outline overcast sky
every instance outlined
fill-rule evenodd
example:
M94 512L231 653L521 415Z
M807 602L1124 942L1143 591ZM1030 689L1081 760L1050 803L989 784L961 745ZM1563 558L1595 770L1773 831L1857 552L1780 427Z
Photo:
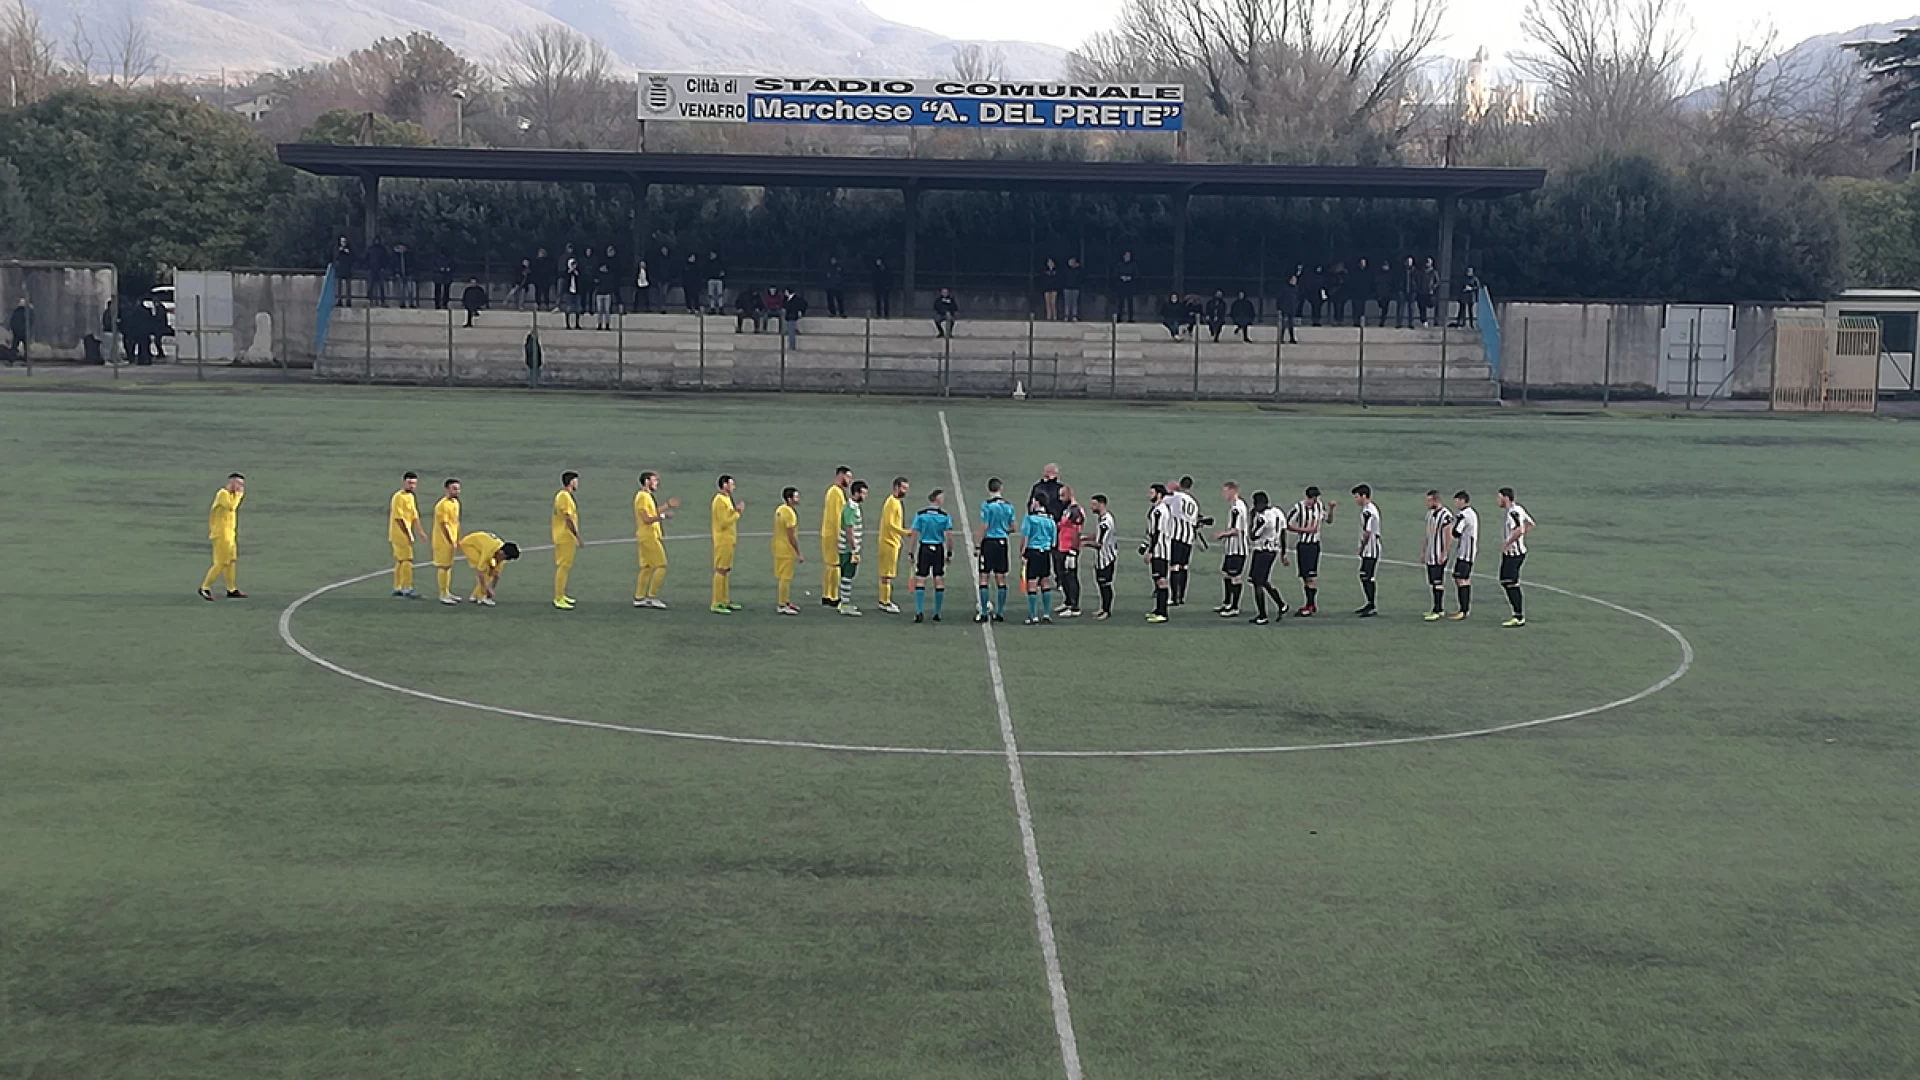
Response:
M929 0L864 0L868 7L884 17L961 39L1004 39L1035 41L1070 48L1111 23L1122 0L968 0L964 3ZM1827 0L1821 4L1797 0L1679 0L1693 23L1692 50L1708 74L1724 68L1724 57L1735 40L1770 22L1778 30L1781 43L1786 46L1818 34L1839 32L1870 23L1898 21L1920 15L1920 0ZM1453 0L1440 52L1463 60L1483 45L1496 62L1509 51L1525 47L1518 26L1526 0Z

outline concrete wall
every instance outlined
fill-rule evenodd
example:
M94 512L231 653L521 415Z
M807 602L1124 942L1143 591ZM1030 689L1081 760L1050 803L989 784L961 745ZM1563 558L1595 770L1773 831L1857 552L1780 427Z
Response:
M1496 304L1502 336L1501 379L1507 396L1519 396L1523 384L1528 392L1548 395L1598 396L1605 385L1616 395L1641 396L1659 393L1663 325L1666 314L1665 305L1647 303L1548 303L1516 302ZM1733 375L1718 396L1763 396L1770 390L1775 320L1782 314L1822 315L1820 304L1741 304L1734 308ZM1714 387L1702 387L1703 396Z
M82 339L87 333L101 335L101 317L115 297L117 274L111 265L0 260L0 306L7 317L24 295L35 309L32 354L36 359L79 359L82 355Z
M245 365L273 364L294 367L311 367L314 361L315 316L324 276L301 271L234 271L232 283L234 323L233 336L237 363ZM268 317L263 323L258 317L263 314Z

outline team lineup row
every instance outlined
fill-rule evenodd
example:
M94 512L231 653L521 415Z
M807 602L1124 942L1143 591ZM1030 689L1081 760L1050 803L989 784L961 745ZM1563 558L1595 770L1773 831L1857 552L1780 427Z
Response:
M1235 481L1223 483L1224 523L1203 515L1189 475L1174 482L1149 485L1145 536L1137 548L1153 579L1154 605L1147 622L1168 622L1170 608L1185 605L1194 552L1212 540L1221 544L1222 601L1212 611L1222 618L1238 618L1245 584L1252 582L1257 613L1249 622L1263 626L1290 613L1272 578L1273 565L1296 565L1304 596L1295 617L1316 615L1321 534L1333 521L1334 505L1312 486L1284 513L1260 490L1248 505ZM1004 622L1008 579L1017 561L1031 625L1053 622L1055 586L1062 592L1061 619L1082 616L1079 560L1090 549L1100 603L1094 619L1110 619L1120 540L1107 495L1093 495L1088 514L1050 463L1030 491L1022 514L1004 497L1002 480L989 479L977 534L971 537L979 575L975 622ZM520 546L487 531L461 532L461 481L448 478L424 538L416 498L418 475L408 471L389 504L387 525L394 562L392 595L412 599L415 544L429 541L440 603L458 605L451 581L455 558L463 558L476 574L470 601L492 607L505 564L520 558ZM901 556L911 543L915 623L928 618L940 622L955 525L937 487L910 520L904 514L911 481L896 476L882 505L877 538L878 610L900 615L891 595ZM1456 491L1450 508L1432 489L1425 495L1425 527L1421 555L1434 600L1425 620L1465 620L1471 611L1472 573L1479 545L1479 517L1467 491ZM862 567L867 484L841 465L823 498L819 537L823 565L820 603L845 616L863 614L844 592ZM633 606L666 609L659 595L668 566L662 525L679 510L679 498L659 498L660 474L646 471L633 501L638 567ZM709 507L712 576L709 612L726 615L743 609L729 594L740 520L747 509L730 475L721 475ZM214 559L198 594L213 601L213 584L224 578L227 598L246 598L237 587L237 518L246 478L234 472L214 498L208 519ZM567 470L552 501L553 607L567 612L577 605L566 586L582 541L576 500L580 475ZM1508 488L1501 488L1500 582L1512 609L1505 628L1526 625L1520 575L1534 521ZM799 491L787 486L773 515L772 548L778 614L800 615L790 593L794 573L805 558L799 534ZM1375 576L1382 552L1381 516L1368 484L1351 489L1360 519L1356 553L1365 601L1356 616L1377 616ZM1450 563L1457 604L1452 614L1445 611L1445 584Z

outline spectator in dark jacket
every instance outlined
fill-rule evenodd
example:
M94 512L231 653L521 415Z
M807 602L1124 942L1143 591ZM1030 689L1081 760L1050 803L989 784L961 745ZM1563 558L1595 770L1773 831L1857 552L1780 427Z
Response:
M1418 271L1413 257L1407 256L1395 276L1394 284L1398 303L1395 322L1396 328L1412 328L1414 324L1414 307L1419 288Z
M477 314L488 307L489 301L485 288L481 286L475 278L470 278L463 291L461 303L466 312L466 327L474 327Z
M17 359L25 359L32 339L34 318L31 302L25 297L21 297L11 312L8 321L8 326L12 347L8 360L9 366Z
M1456 327L1477 327L1477 306L1481 285L1474 268L1468 266L1457 298L1457 312L1452 325Z
M760 333L764 327L765 312L760 291L753 288L746 288L739 293L735 300L736 334L744 333L746 322L752 321L755 333Z
M1311 272L1301 280L1300 286L1305 296L1305 301L1311 315L1312 323L1316 327L1322 325L1326 296L1327 276L1322 266L1315 266Z
M363 261L369 304L384 306L387 300L388 280L388 252L382 240L376 237L372 245L367 248Z
M1300 303L1299 275L1297 269L1294 274L1290 274L1280 289L1277 303L1279 322L1279 341L1297 344L1296 327Z
M1331 324L1338 325L1344 321L1349 297L1350 280L1348 271L1343 262L1336 262L1329 273L1327 280L1327 298Z
M1068 322L1079 322L1081 317L1081 298L1084 287L1085 270L1078 256L1071 256L1061 274L1062 317Z
M511 306L516 310L520 310L525 302L533 298L533 290L532 281L533 273L531 260L522 259L507 298Z
M1231 304L1229 314L1235 326L1237 334L1243 342L1251 343L1250 327L1256 317L1256 308L1243 289Z
M417 306L417 283L414 277L415 270L408 245L402 242L393 245L390 255L389 271L393 280L399 305L404 308L413 308Z
M539 247L530 261L528 283L532 289L532 300L537 309L549 309L553 306L552 289L557 277L557 267L545 247Z
M1366 318L1366 308L1372 296L1373 282L1373 274L1367 259L1363 257L1358 259L1356 267L1350 278L1348 288L1352 303L1353 325L1357 327L1364 325Z
M1050 321L1057 321L1059 313L1060 273L1057 262L1052 258L1046 258L1041 270L1039 283L1045 320Z
M577 259L569 258L561 269L556 282L557 300L564 317L564 326L568 329L580 329L582 325L582 316L591 286L586 273L580 266Z
M1133 322L1135 317L1135 306L1134 299L1138 278L1138 268L1131 251L1127 249L1112 268L1110 288L1111 292L1111 317L1117 321Z
M595 267L593 296L598 330L609 332L612 328L612 312L618 298L621 285L618 268L620 266L614 246L607 246Z
M337 245L331 256L331 263L336 289L336 305L350 308L351 286L355 261L353 252L346 237L342 236L338 240Z
M701 313L706 279L696 254L689 254L682 265L681 274L681 283L685 308L688 313L697 314Z
M1429 326L1430 322L1437 322L1441 314L1438 308L1439 296L1441 285L1439 275L1434 266L1433 259L1429 257L1424 260L1417 279L1421 324L1423 328Z
M785 342L788 349L797 350L800 323L806 314L808 307L808 303L805 297L792 288L788 288L780 299L781 303L780 316L785 333Z
M437 260L433 274L434 288L434 306L436 310L444 310L449 307L451 300L451 289L454 278L454 270L450 257L442 253Z
M949 288L942 288L933 303L934 320L937 336L951 338L953 333L957 314L957 303Z
M874 258L871 275L871 284L873 296L873 310L877 318L885 319L890 317L890 300L893 287L893 275L884 258Z
M1218 342L1228 314L1228 305L1223 292L1218 289L1204 305L1204 318L1213 342Z
M845 300L845 270L837 256L831 256L824 274L825 294L828 316L835 318L844 317L846 313Z
M1172 339L1179 340L1186 321L1186 305L1178 294L1170 294L1168 300L1161 306L1160 317L1162 323L1168 331Z
M709 251L705 265L707 300L707 307L710 313L718 314L724 310L727 269L725 263L716 251Z

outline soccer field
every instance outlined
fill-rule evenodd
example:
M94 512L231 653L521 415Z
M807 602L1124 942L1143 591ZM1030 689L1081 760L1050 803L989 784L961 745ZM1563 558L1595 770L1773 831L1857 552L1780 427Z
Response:
M0 1076L931 1079L1912 1077L1920 1057L1920 814L1910 538L1920 533L1920 424L1869 420L688 396L657 399L511 392L215 385L20 390L0 392L0 538L10 563L0 595ZM1189 604L1150 627L1147 572L1124 544L1113 621L1022 625L973 626L970 584L957 574L939 626L875 613L871 564L850 589L868 614L844 619L817 605L819 499L840 462L871 483L869 542L891 477L962 492L972 522L990 475L1019 498L1050 460L1084 500L1108 493L1125 536L1140 535L1148 484L1189 472L1210 515L1226 478L1290 504L1309 483L1339 496L1317 618L1262 627L1216 619L1218 553L1198 557ZM581 472L577 611L554 611L545 549L508 566L494 610L390 597L385 502L407 468L420 472L423 516L447 475L464 481L463 527L542 546L560 471ZM1485 530L1472 620L1424 623L1421 495L1471 489ZM635 610L631 499L642 468L687 504L669 527L668 611ZM200 602L208 501L231 470L249 478L240 518L240 601ZM1493 492L1512 485L1534 517L1526 628L1503 631ZM723 471L746 502L730 617L708 614L706 506ZM1370 483L1385 517L1381 618L1358 620L1350 487ZM781 487L801 489L801 618L776 616L767 536Z

